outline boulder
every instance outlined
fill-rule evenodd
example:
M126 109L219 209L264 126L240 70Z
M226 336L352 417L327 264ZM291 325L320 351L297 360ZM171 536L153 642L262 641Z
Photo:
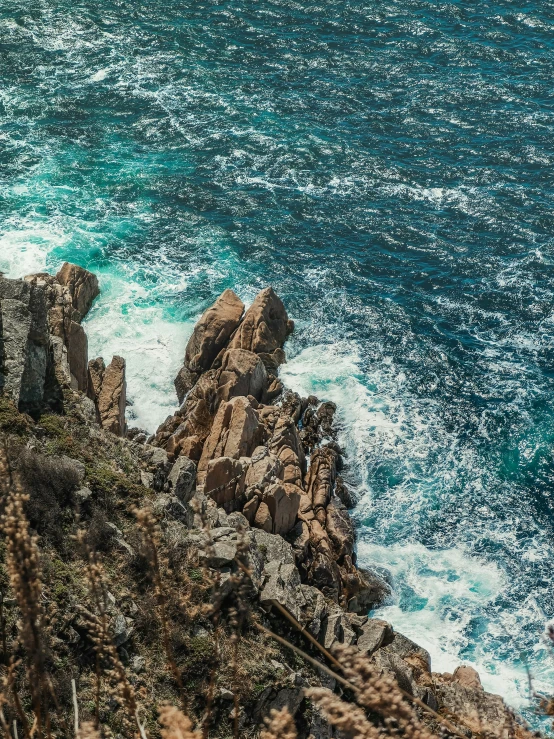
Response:
M237 396L253 396L256 400L260 401L267 383L267 374L262 361L255 353L241 349L230 349L223 354L221 368L218 375L218 402L225 401Z
M304 454L301 442L296 425L292 419L287 415L283 415L278 418L275 424L273 435L268 445L271 452L280 460L283 467L283 472L282 477L283 481L302 487L306 463Z
M236 460L229 457L220 457L208 463L204 485L204 489L205 495L210 497L220 506L224 506L228 513L237 508L232 503L244 493L244 487L245 465L242 460Z
M268 505L263 501L259 503L253 521L253 526L269 533L273 533L273 520Z
M312 501L313 510L316 517L322 525L325 525L326 519L326 510L331 498L331 494L336 475L336 452L328 447L323 447L315 450L311 457L310 464L305 481L305 488Z
M461 665L456 668L453 674L453 680L466 687L471 688L482 688L482 686L479 674L475 669L467 665Z
M319 638L321 642L326 649L331 649L340 643L349 646L354 645L356 638L355 633L344 611L338 605L330 604L328 614L322 623L321 633Z
M65 262L57 274L56 279L59 284L66 287L71 297L73 308L78 311L80 317L79 322L86 316L90 309L95 298L99 295L100 291L97 277L89 271L79 266Z
M183 403L186 396L195 385L199 377L198 373L191 372L184 365L179 371L174 381L175 390L180 404Z
M249 456L263 438L266 429L260 422L257 411L253 408L247 398L239 396L221 404L217 413L210 433L204 445L198 468L200 482L204 477L209 461L219 457L228 457L236 459Z
M100 292L96 275L83 268L66 262L55 276L43 273L28 276L24 279L29 283L44 290L48 311L48 320L49 330L52 337L63 342L65 352L61 351L57 341L54 341L55 371L59 381L83 392L87 390L88 343L86 333L80 324L90 309L93 302Z
M192 498L194 493L196 480L196 466L193 461L184 456L180 456L174 464L169 474L167 479L171 486L173 494L183 503L188 503Z
M256 488L262 492L270 482L282 479L283 471L283 467L281 461L264 446L258 446L252 453L251 460L251 464L247 472L245 480L247 488Z
M260 596L260 602L263 607L268 608L276 602L287 609L298 621L302 615L301 611L304 601L300 588L301 582L299 572L294 564L285 564L278 561L271 561L266 566L264 570L267 579Z
M283 483L277 483L268 487L263 496L263 501L267 506L272 519L273 531L271 533L285 535L292 529L296 522L300 502L301 492L295 485Z
M125 360L118 356L114 356L111 363L107 366L103 374L101 388L95 400L101 427L119 436L124 436L126 425L125 419L126 395ZM97 366L101 366L99 360L94 360Z
M441 709L446 710L458 726L462 725L479 736L494 736L503 739L508 739L513 736L524 735L523 729L515 724L512 714L500 696L485 692L481 687L470 687L454 681L450 683L437 683L437 695ZM521 728L521 732L517 732L517 728Z
M270 286L258 293L251 306L246 312L242 321L230 342L229 346L233 349L245 349L251 352L260 353L271 353L282 347L288 335L292 332L294 325L289 319L286 311L282 302Z
M334 548L337 561L341 562L347 554L351 556L353 552L355 535L352 521L345 507L338 499L334 498L329 503L326 509L326 530Z
M229 339L238 326L244 310L244 304L232 290L226 289L219 297L212 306L205 311L197 323L187 345L184 364L189 371L199 373L204 372L212 367L214 361L219 353L227 344Z
M361 628L361 633L358 637L357 646L359 650L369 655L373 654L379 648L392 641L393 637L393 631L391 626L385 621L378 619L368 619L366 623Z

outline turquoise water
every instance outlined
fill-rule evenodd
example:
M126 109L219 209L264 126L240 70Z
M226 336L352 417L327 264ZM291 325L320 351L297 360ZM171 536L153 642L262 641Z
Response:
M122 353L129 362L130 422L152 430L176 405L171 385L195 319L220 291L231 285L248 302L262 285L273 284L297 323L283 375L289 386L339 403L342 441L348 452L348 477L360 496L356 514L361 562L382 568L392 580L395 594L381 614L430 650L436 669L451 669L462 660L476 665L487 688L503 694L536 723L527 703L527 668L540 691L554 687L554 664L543 640L544 623L554 616L553 572L554 388L553 302L554 2L469 2L295 0L194 2L3 0L0 9L0 267L14 277L72 260L99 272L103 291L87 322L92 354Z

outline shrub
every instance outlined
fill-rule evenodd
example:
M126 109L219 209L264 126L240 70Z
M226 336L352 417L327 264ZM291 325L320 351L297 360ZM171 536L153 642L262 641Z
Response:
M74 493L78 487L80 480L78 471L70 461L51 458L26 449L17 459L17 468L22 485L29 498L26 509L30 524L38 533L57 547L64 548L65 528L73 519Z

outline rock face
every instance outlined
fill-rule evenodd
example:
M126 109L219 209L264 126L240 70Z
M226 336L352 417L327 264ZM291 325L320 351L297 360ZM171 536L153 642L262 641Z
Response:
M187 345L185 354L184 365L175 380L175 385L179 401L181 404L186 394L194 385L200 374L210 369L219 353L227 344L229 339L238 326L244 310L244 304L232 290L226 289L211 307L206 310L197 323Z
M40 273L28 276L24 279L36 288L42 289L45 297L50 338L51 350L56 378L61 387L70 387L86 393L88 378L88 341L81 323L91 307L94 300L99 294L98 280L94 274L83 268L66 262L55 276L44 273Z
M44 401L47 377L51 360L50 339L48 331L46 297L44 288L18 280L11 280L0 277L0 390L9 395L21 411L25 411L34 414L40 412Z
M189 342L181 375L181 381L194 383L181 408L160 426L152 443L165 449L170 459L177 460L182 456L198 461L197 488L208 500L228 513L240 511L251 526L269 533L287 536L291 541L302 583L318 588L327 597L354 613L366 612L389 593L388 588L379 579L361 572L354 565L354 531L345 507L335 495L336 473L342 462L340 450L334 439L333 417L336 409L333 403L321 403L315 398L303 399L293 393L282 394L282 386L276 375L278 367L285 359L283 345L293 326L280 299L270 287L259 293L242 318L243 304L233 292L227 291L203 314ZM306 452L311 454L310 466L306 462ZM346 488L342 484L342 497L346 497Z
M88 369L88 373L90 385L89 390L89 397L94 400L96 406L98 421L102 427L118 436L124 436L126 427L125 414L126 396L125 360L118 356L114 356L111 363L106 367L101 357L90 361Z

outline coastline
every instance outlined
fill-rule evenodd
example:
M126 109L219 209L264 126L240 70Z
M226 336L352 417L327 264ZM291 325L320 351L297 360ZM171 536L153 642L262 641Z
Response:
M213 551L202 560L209 568L226 572L236 558L237 529L248 530L251 549L264 552L258 539L284 542L260 570L257 588L261 606L270 611L275 601L288 610L327 650L341 644L358 648L383 672L392 675L408 692L434 710L464 701L456 717L466 729L472 727L472 712L487 710L488 720L506 720L502 700L483 691L477 674L466 666L452 675L432 673L429 654L380 619L367 619L367 612L386 595L386 584L368 572L362 572L355 567L353 524L346 510L350 497L338 475L343 461L333 425L334 405L316 398L301 398L283 388L276 371L285 358L281 347L293 329L281 301L270 288L261 292L248 311L233 291L227 291L202 315L189 341L176 389L184 403L149 440L139 428L129 433L125 423L125 360L115 357L108 365L98 360L87 361L86 338L81 323L99 290L95 276L83 269L66 264L56 278L42 274L23 281L2 281L4 300L17 300L28 307L30 338L43 353L29 374L24 344L12 358L11 380L4 389L22 410L40 418L46 404L53 412L63 413L68 395L88 410L88 422L126 440L140 460L140 484L152 493L155 514L164 522L176 521L190 531L199 527L199 516L218 532ZM4 321L4 342L19 323ZM16 372L21 371L21 383L12 384ZM36 384L42 370L43 384Z

